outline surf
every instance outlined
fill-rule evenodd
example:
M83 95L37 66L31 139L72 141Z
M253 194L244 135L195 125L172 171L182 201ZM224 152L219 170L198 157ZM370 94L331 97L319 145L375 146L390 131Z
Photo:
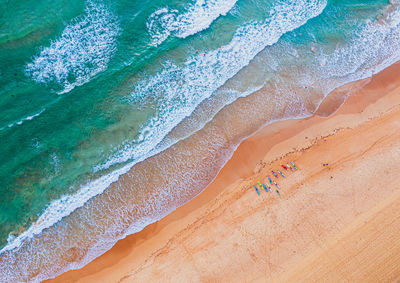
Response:
M238 28L232 39L228 44L217 49L192 56L184 63L183 67L179 67L172 62L167 62L165 69L139 82L128 99L132 103L140 102L152 96L157 103L158 115L153 117L139 130L139 137L135 140L124 144L122 148L112 155L107 162L95 167L96 171L105 169L117 164L137 159L147 153L158 144L177 125L185 118L191 115L194 110L202 101L211 96L214 92L243 68L261 51L266 47L275 44L282 35L304 24L310 19L320 14L326 5L326 1L314 2L308 0L295 3L278 5L271 10L270 17L264 22L250 22Z
M63 94L69 92L77 86L80 86L88 82L99 73L106 70L109 62L116 51L116 40L119 33L119 26L117 17L110 12L105 5L90 1L87 2L85 11L86 15L73 19L71 23L65 28L60 37L52 41L48 47L44 47L37 56L34 57L31 62L26 65L25 70L26 75L39 84L48 85L51 83L57 84L57 94Z
M107 192L106 188L121 181L120 176L127 173L133 165L170 147L177 142L174 138L164 142L172 131L193 117L193 130L198 130L218 112L239 97L248 97L265 85L259 85L247 94L239 92L225 99L222 95L219 106L212 110L205 108L209 115L200 123L194 117L195 111L208 100L212 100L220 90L235 86L235 82L228 82L230 78L245 76L249 67L262 66L267 58L276 59L269 56L272 48L278 54L287 54L278 52L287 51L284 45L276 44L285 33L287 20L281 18L282 14L274 10L275 17L283 22L274 26L276 41L268 37L270 44L265 45L265 38L258 38L272 33L268 23L275 23L272 17L263 22L254 21L239 27L231 41L222 48L194 55L187 59L182 66L172 62L164 69L141 80L128 97L132 104L148 97L159 99L157 106L161 110L144 125L137 140L131 141L117 149L106 162L99 165L96 170L100 171L126 163L123 167L101 178L83 185L76 195L66 196L61 201L49 206L36 224L35 229L28 229L23 237L10 239L9 248L1 251L0 255L12 256L19 251L34 250L31 246L34 238L40 241L41 234L45 228L54 227L57 222L59 230L69 214L80 208L84 209L87 202ZM398 14L392 14L392 20L381 26L375 23L364 27L351 43L341 48L337 48L333 54L317 45L312 51L308 45L300 49L298 45L290 46L289 50L297 50L297 54L301 59L313 53L312 68L304 71L297 82L301 87L320 88L325 95L330 89L352 80L367 77L399 59L399 52L387 42L398 42ZM46 269L34 279L39 280L51 277L71 268L78 268L110 248L116 240L139 231L173 210L176 206L166 207L166 203L175 196L172 186L159 191L157 195L149 197L148 206L143 209L151 212L154 207L158 214L148 214L144 217L127 224L125 219L117 219L111 229L119 230L103 234L79 261L67 264L58 270ZM291 117L303 117L311 114L304 107L304 102L289 89L279 89L283 93L293 94L290 105L298 107L285 113ZM194 179L191 174L198 177L192 168L188 168L187 178L181 182L188 186ZM279 6L277 10L282 12L293 11L297 14L304 15L302 10ZM285 73L283 69L293 68L293 65L274 66L272 61L270 65L277 72ZM355 54L350 67L341 64L349 57L348 53ZM374 43L363 53L362 45L366 50L364 43L370 40ZM317 82L323 79L328 82L325 87ZM12 276L3 266L4 274ZM230 66L228 62L233 62L239 66ZM111 196L125 205L117 196ZM168 92L172 85L175 92ZM325 7L319 7L320 14ZM262 52L268 46L268 52ZM298 23L301 26L304 19ZM125 190L121 184L120 190ZM121 215L126 212L121 209ZM136 144L143 144L139 148ZM223 158L230 158L228 154ZM189 131L186 135L194 133ZM183 185L176 183L177 187Z
M178 10L165 7L158 9L150 15L146 24L149 33L152 39L152 45L157 46L164 42L168 37L173 36L180 38L185 38L195 34L209 27L211 23L221 16L225 16L234 6L238 0L230 0L226 1L222 0L197 0L194 4L190 4L186 6L183 13L179 13Z
M77 193L71 196L67 195L49 205L36 223L27 230L17 237L9 239L9 243L1 250L0 254L17 252L23 246L25 241L38 235L45 229L52 226L84 205L87 201L100 194L111 184L117 181L119 176L126 173L135 164L139 161L149 157L148 153L153 148L178 124L185 118L191 115L195 108L205 99L211 96L213 92L244 67L264 48L275 43L285 33L296 28L322 12L327 2L322 1L314 3L306 0L304 6L295 4L279 6L271 14L271 18L264 22L251 22L238 29L230 43L222 48L210 51L203 55L195 55L188 59L182 68L173 65L157 74L139 83L135 90L130 96L133 100L141 96L142 91L151 92L155 96L157 91L162 90L165 96L159 104L160 110L159 115L152 118L143 128L139 146L130 144L115 154L110 159L100 170L132 160L127 165L81 187ZM176 78L186 80L186 85L178 89ZM173 106L173 102L178 99L182 101L178 108ZM175 86L175 92L170 92L165 86ZM282 22L282 18L289 12L288 18ZM89 261L100 255L96 253ZM295 13L302 11L300 18ZM136 228L128 233L137 232ZM150 222L146 221L146 225L156 220L151 220ZM178 73L178 77L170 76ZM248 42L254 43L249 46Z

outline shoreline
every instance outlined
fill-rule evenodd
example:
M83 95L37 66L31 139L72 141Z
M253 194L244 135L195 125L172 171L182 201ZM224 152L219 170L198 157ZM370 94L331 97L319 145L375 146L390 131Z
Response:
M143 230L120 241L110 250L81 269L70 271L50 281L71 282L79 281L86 282L96 281L101 278L103 282L116 282L135 269L135 276L139 267L144 272L151 269L146 262L154 261L160 253L173 256L178 248L172 249L170 244L186 234L195 241L202 241L203 239L192 236L196 229L200 229L198 225L206 223L208 219L217 219L233 213L231 205L245 204L240 201L245 199L248 207L239 206L237 210L249 215L253 203L258 213L283 204L273 195L262 196L263 206L255 205L257 194L249 187L265 174L265 168L270 166L286 156L290 155L301 160L303 153L311 148L318 146L321 141L321 136L327 136L327 140L338 135L343 131L334 132L339 124L343 124L344 128L358 127L357 121L348 121L350 115L368 116L365 110L377 105L379 101L392 99L391 102L399 102L393 98L381 93L391 90L391 95L395 97L392 90L400 86L400 81L393 81L400 70L400 64L396 63L373 77L370 82L348 98L339 110L327 118L322 118L316 115L309 118L276 122L265 127L242 142L211 184L198 196L159 221L148 226ZM288 201L299 192L294 186L305 182L299 174L317 174L313 172L306 172L303 161L295 161L301 170L293 174L296 180L285 180L281 189L282 199ZM166 273L167 266L165 272L158 271L160 276L152 279L159 280L172 279L171 274ZM333 109L325 109L323 102L319 109L321 117ZM380 106L369 114L378 113L385 110L385 106ZM215 230L216 238L221 235L220 227L216 225ZM218 255L210 253L207 257L201 259L206 261ZM220 210L218 215L211 216L216 210ZM230 203L223 210L222 203ZM177 265L181 263L179 258L175 258ZM302 256L309 255L304 250ZM346 84L341 90L350 87ZM310 248L306 244L304 249ZM290 189L284 192L288 186Z

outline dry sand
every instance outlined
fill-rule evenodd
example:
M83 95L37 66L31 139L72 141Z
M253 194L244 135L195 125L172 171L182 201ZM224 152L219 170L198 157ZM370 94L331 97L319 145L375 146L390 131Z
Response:
M200 195L158 222L147 227L142 231L118 242L112 249L80 270L70 271L53 280L61 282L214 282L218 281L235 282L249 281L272 282L395 282L400 281L400 64L396 64L370 79L347 85L331 94L315 116L305 119L279 122L266 127L242 143L211 185ZM276 193L261 192L261 197L256 194L254 186L258 181L267 182L266 175L292 160L299 168L297 172L287 173L287 179L279 178L281 199ZM343 95L360 85L365 85L353 94L336 113L326 118L343 100Z

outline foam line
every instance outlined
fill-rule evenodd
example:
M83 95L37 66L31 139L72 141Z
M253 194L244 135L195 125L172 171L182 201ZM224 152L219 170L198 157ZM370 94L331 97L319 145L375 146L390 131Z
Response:
M30 116L25 117L21 119L17 122L11 123L8 125L6 126L9 128L11 128L17 125L22 125L22 123L26 122L24 121L29 121L42 114L46 109L45 108L43 109L35 114L34 114ZM6 128L6 127L2 127L1 129L0 127L0 130L2 130Z
M110 13L104 5L88 2L87 6L85 10L86 15L73 19L70 25L66 27L59 38L52 41L48 47L44 47L39 54L33 58L32 62L28 63L25 68L25 73L38 83L43 84L55 83L60 87L59 94L65 93L70 91L76 87L86 83L97 74L105 70L112 56L116 50L116 40L119 33L119 28L117 19L114 15Z
M399 59L398 44L391 45L387 43L398 43L400 39L398 30L399 24L398 17L394 13L393 21L389 21L387 26L371 25L367 25L360 35L347 48L356 48L347 52L358 52L363 51L352 46L362 43L376 37L376 41L371 41L374 46L361 57L358 67L354 69L347 69L343 66L339 79L336 83L335 87L346 81L359 79L373 74L393 63ZM56 201L54 205L49 207L41 217L37 223L31 226L31 228L27 231L40 233L44 227L51 225L70 213L79 206L83 206L86 201L98 194L102 193L109 184L118 180L118 176L129 170L134 163L133 162L99 179L82 186L79 192L75 195L66 197L63 202ZM43 280L56 275L73 268L78 268L89 262L107 250L120 238L132 233L138 232L147 225L159 219L175 208L175 206L161 209L160 215L148 215L148 218L135 219L135 222L130 222L128 230L123 230L123 234L115 238L111 238L109 234L102 235L102 238L98 241L101 243L90 248L89 251L81 262L70 263L62 268L52 273L41 274L37 274L36 281ZM162 74L166 74L174 75L187 74L181 71L187 67L186 63L183 69L172 66L160 73L143 82L143 84L138 86L137 90L144 89L157 91L162 90L166 91L167 87L163 88L162 84L170 81L163 79ZM337 49L335 54L326 58L320 68L314 66L318 71L320 76L324 74L330 67L340 67L340 61L346 59L339 57L346 54L346 50ZM0 266L0 278L6 278L4 274L8 276L16 276L14 266L10 264L4 266ZM168 192L160 192L161 196L154 197L149 200L151 206L162 206L161 202L168 196ZM15 238L8 244L14 246L8 249L13 253L18 253L17 247L25 240L16 241L19 237ZM184 95L180 96L172 96L175 100L159 100L164 102L159 105L163 106L169 102L173 102L178 98L186 103L189 98ZM192 63L190 67L198 70L196 66L203 66L196 61L202 58L193 57L187 61ZM203 56L205 61L210 54L217 54L223 58L233 58L215 50ZM133 100L138 99L145 93L137 92L133 92L131 96ZM198 73L192 73L192 76L182 77L189 80L195 78ZM210 78L221 72L221 69L216 68L216 73L209 74ZM315 54L318 61L326 54ZM8 281L17 281L16 277L7 277ZM140 142L146 141L147 134L143 133L143 137ZM31 237L33 234L23 233L24 237ZM251 29L244 31L245 34L251 34ZM329 60L335 61L338 66L334 66ZM43 258L36 259L39 255L35 253L35 260L43 260ZM168 108L172 111L176 111L176 108ZM162 117L162 112L156 117L157 118ZM168 73L168 70L175 70L175 72ZM225 78L220 79L220 83L224 82ZM19 270L23 264L18 263ZM362 63L361 59L365 59L367 61ZM149 151L145 156L150 154L153 151ZM0 256L5 250L4 248L0 253ZM128 160L133 157L128 155ZM67 206L72 205L72 210ZM183 89L177 87L180 92ZM179 95L178 91L173 95ZM193 95L199 95L196 91ZM36 230L30 230L34 226ZM111 226L110 230L116 228ZM157 200L159 203L152 203ZM149 145L154 146L154 144L149 143ZM79 203L75 198L79 198ZM16 251L11 251L14 247ZM14 270L6 269L10 267ZM378 65L372 65L378 62ZM171 82L170 86L175 84ZM179 108L180 104L175 106ZM233 51L237 50L232 47ZM209 71L207 68L204 72ZM254 25L258 23L250 23ZM214 83L214 87L218 85ZM173 116L175 112L171 112ZM235 51L240 53L240 50ZM254 38L250 37L248 40ZM31 258L26 260L33 260ZM196 99L202 100L197 97ZM191 85L196 86L196 84Z
M188 5L182 14L178 14L178 10L170 9L166 7L159 9L150 15L147 22L147 29L152 39L152 43L155 47L160 44L170 36L175 36L181 38L185 38L198 32L208 28L214 20L221 16L226 15L234 6L237 0L198 0L193 4Z
M130 98L132 102L137 103L144 99L153 96L157 104L157 113L141 128L139 137L131 142L127 142L103 164L95 167L95 171L106 169L113 165L137 159L146 154L158 144L178 124L185 118L191 115L195 108L205 99L211 96L214 92L243 68L261 51L267 46L276 43L283 34L304 24L310 19L320 14L326 5L326 1L295 1L295 4L284 4L278 5L272 10L271 15L265 22L251 22L239 28L230 43L216 50L212 50L203 54L198 54L188 59L181 68L170 62L164 70L139 82Z
M53 225L70 214L76 209L83 206L88 200L104 191L108 186L117 181L119 176L128 172L132 166L148 157L151 151L178 123L191 114L196 107L205 99L211 96L213 92L252 60L254 56L267 46L275 43L286 32L294 29L304 24L311 18L320 14L326 6L326 1L296 1L291 4L283 4L276 7L269 19L264 22L252 22L239 28L231 42L222 49L210 51L204 56L194 56L187 61L184 67L180 69L173 65L161 72L139 83L135 90L131 95L132 99L140 98L144 93L157 96L162 92L163 96L159 103L159 110L158 115L154 117L142 128L141 135L137 140L126 145L114 155L106 163L101 165L98 169L104 169L116 164L125 162L129 160L134 160L122 167L96 180L89 182L81 187L75 195L67 195L51 203L37 221L27 230L17 237L9 237L7 245L0 251L0 255L4 252L18 248L26 238L39 234L42 230ZM183 78L185 84L180 83ZM58 54L57 48L53 51Z

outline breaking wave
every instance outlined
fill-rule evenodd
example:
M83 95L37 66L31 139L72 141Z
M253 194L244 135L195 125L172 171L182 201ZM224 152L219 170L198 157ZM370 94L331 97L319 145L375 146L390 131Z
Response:
M130 96L131 102L139 102L152 97L157 103L157 113L139 130L140 134L136 140L126 143L105 163L95 167L96 171L108 168L113 165L137 159L147 154L178 124L186 117L190 116L194 109L205 99L211 96L215 91L247 65L264 48L277 42L282 35L304 24L310 19L320 14L326 5L326 1L311 1L303 0L277 5L272 10L267 20L263 22L250 22L237 29L230 43L218 49L207 52L203 54L198 54L190 58L185 62L183 67L179 67L170 61L164 70L139 82L135 89Z
M57 92L60 94L68 92L77 86L87 83L92 77L106 69L109 62L116 49L116 40L119 33L119 27L117 19L104 5L88 2L85 11L86 15L74 19L70 25L66 27L59 38L51 42L49 46L42 49L39 55L35 56L32 61L25 66L25 73L38 83L44 84L55 83L62 89Z
M222 48L189 58L181 69L171 63L165 70L140 82L130 96L131 101L139 100L146 96L158 98L157 106L159 111L142 128L138 139L125 145L104 164L98 165L97 170L106 169L113 165L129 161L126 165L98 179L81 186L78 192L73 195L67 195L51 203L35 223L27 230L17 237L9 237L7 245L0 251L0 255L19 248L27 238L31 238L70 214L78 208L83 206L88 200L102 193L111 184L117 181L119 176L126 173L136 163L164 149L170 145L152 151L169 132L186 117L190 115L199 104L243 68L262 50L267 46L276 43L283 34L304 24L310 19L320 14L326 6L326 1L311 1L303 0L278 5L272 10L269 18L263 22L250 22L237 30L231 42ZM89 16L80 20L65 31L60 39L52 43L50 47L43 50L40 56L27 66L31 70L36 70L33 75L39 72L36 77L41 82L55 80L64 84L65 90L85 82L89 78L85 76L71 84L66 78L75 63L67 62L68 68L62 68L62 72L55 73L58 60L63 63L66 59L63 52L71 52L72 45L68 45L68 38L73 42L81 36L88 38L76 30L71 34L71 30L86 23L93 22L87 18L95 17L88 12ZM96 53L91 53L76 57L82 59L77 68L86 69L86 60L90 60ZM110 57L114 48L114 40L106 41ZM46 67L45 72L34 69L42 65ZM111 31L115 32L117 26L113 24ZM96 11L110 15L102 9ZM91 260L100 254L91 255ZM88 33L93 32L93 28L89 28ZM63 42L67 43L66 47L61 46ZM100 38L109 38L109 34ZM85 53L81 47L80 52ZM96 68L96 73L101 70ZM104 21L104 18L96 20ZM146 221L147 225L152 221ZM89 45L94 44L91 40ZM108 62L108 59L101 62Z
M0 255L18 253L19 247L23 245L25 240L39 234L46 228L52 226L97 195L102 194L107 187L118 180L120 175L127 173L134 164L171 146L176 141L170 140L168 144L162 142L171 130L192 114L195 108L252 61L267 46L274 45L282 35L302 25L322 12L326 5L326 1L293 1L288 4L277 4L266 21L260 22L253 21L244 25L238 29L229 43L221 48L192 56L180 67L172 62L167 63L163 70L139 82L128 98L133 103L142 102L149 98L156 102L157 112L140 130L140 136L135 140L124 144L104 163L95 167L97 171L107 169L114 165L129 162L121 168L82 186L76 194L64 197L51 203L36 223L18 237L9 239L8 245L0 251ZM368 77L400 59L400 54L397 47L400 42L399 28L400 10L395 10L382 25L374 23L366 24L350 43L341 48L337 48L332 52L322 49L315 49L312 63L309 68L302 69L304 77L304 86L309 86L311 81L327 79L332 82L329 87L336 87L346 82ZM112 226L113 231L118 237L111 238L112 232L107 231L100 235L95 247L91 247L81 262L70 263L56 272L47 267L46 274L35 275L38 281L61 273L72 268L78 268L89 262L111 247L117 240L129 234L137 232L175 208L173 207L165 208L160 204L163 200L174 197L171 187L169 191L158 190L159 195L148 201L150 206L154 206L161 215L147 215L147 218L139 218L129 224L130 229ZM15 277L5 266L0 266L0 270L9 280ZM238 93L223 102L232 103L237 97L249 95L250 93ZM301 85L303 78L299 78L299 85ZM271 57L272 61L277 57Z
M160 44L171 35L181 38L185 38L209 27L213 21L219 17L227 14L234 6L237 0L198 0L193 4L188 6L183 14L178 14L178 11L174 9L162 8L156 11L149 16L147 23L147 28L149 33L152 38L152 44L156 46Z

